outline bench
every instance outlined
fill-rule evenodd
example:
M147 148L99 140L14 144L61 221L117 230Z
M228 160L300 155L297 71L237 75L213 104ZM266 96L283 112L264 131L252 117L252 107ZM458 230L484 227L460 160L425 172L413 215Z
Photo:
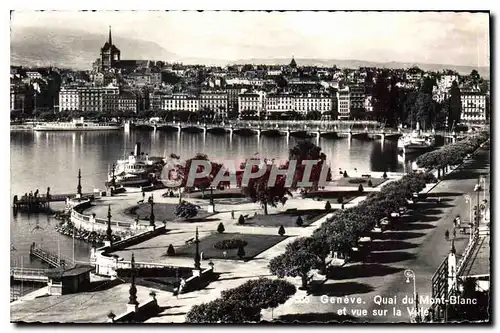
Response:
M362 176L361 174L362 178L371 178L371 175L369 174L362 174Z

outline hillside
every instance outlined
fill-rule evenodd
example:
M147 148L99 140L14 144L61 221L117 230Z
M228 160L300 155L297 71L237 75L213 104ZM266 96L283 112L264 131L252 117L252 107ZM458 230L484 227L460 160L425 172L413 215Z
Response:
M78 30L64 29L58 29L22 28L11 32L11 65L17 65L34 66L55 65L79 69L90 69L92 64L99 56L100 49L107 39L107 34L94 34ZM177 56L153 42L122 37L113 35L113 42L120 50L122 59L164 60L169 61L175 60Z

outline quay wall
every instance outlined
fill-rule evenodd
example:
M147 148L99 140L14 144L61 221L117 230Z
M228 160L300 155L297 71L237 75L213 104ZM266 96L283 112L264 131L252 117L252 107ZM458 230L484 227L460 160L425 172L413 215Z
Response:
M95 215L85 215L80 212L91 206L91 201L87 199L81 201L76 203L73 200L72 204L71 215L70 217L71 221L76 228L80 228L89 231L98 231L105 232L107 229L107 225L108 221L106 219L96 218ZM112 219L111 224L113 230L121 231L138 230L144 230L149 227L146 225L142 225L135 223L120 221L113 221Z

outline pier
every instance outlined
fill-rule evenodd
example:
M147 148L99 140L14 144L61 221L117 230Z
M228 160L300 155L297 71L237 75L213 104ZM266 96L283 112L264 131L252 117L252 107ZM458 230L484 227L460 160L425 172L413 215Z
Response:
M36 258L40 260L51 267L55 268L64 267L69 263L72 263L72 260L63 256L54 254L48 251L41 248L42 247L37 247L35 243L33 243L30 248L30 256Z

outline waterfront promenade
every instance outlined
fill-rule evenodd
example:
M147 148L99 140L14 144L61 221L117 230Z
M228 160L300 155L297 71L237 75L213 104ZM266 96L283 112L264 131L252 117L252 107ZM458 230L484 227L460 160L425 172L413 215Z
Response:
M451 229L453 218L458 214L466 221L469 205L464 202L463 193L471 193L479 173L488 172L488 145L478 153L478 158L450 174L429 193L444 198L443 203L418 203L416 207L399 227L383 234L383 239L374 241L374 252L363 264L355 263L334 270L333 277L325 281L324 277L317 275L314 280L322 283L312 294L299 290L288 302L274 310L273 316L282 320L299 319L321 321L333 320L374 321L386 322L397 321L409 322L405 305L402 317L388 316L356 318L352 316L337 316L337 311L345 306L347 310L363 308L371 311L377 307L373 303L373 297L379 295L385 297L412 295L412 286L404 282L403 269L412 268L417 275L417 290L420 296L430 292L430 279L450 249L450 244L444 237L445 230ZM156 297L162 310L158 316L151 318L146 322L184 322L186 314L193 305L210 301L220 296L221 291L239 286L247 280L270 275L267 265L270 260L283 252L287 244L293 241L296 237L289 237L247 262L230 260L213 259L215 272L220 273L220 277L207 288L175 297L169 292L156 290ZM200 235L215 231L217 223L223 221L227 232L264 233L277 233L277 228L254 228L236 225L236 220L230 220L230 206L217 205L216 209L222 212L217 217L222 221L198 223L166 223L178 232L173 231L170 239L165 235L116 253L127 260L133 251L137 260L142 261L155 255L170 265L192 266L193 258L161 258L157 255L171 243L181 242L194 231L195 225L203 225ZM104 297L117 287L105 291L84 293L74 298L68 297L43 314L44 319L61 320L59 314L62 309L73 306L73 302L99 304L98 300ZM321 301L321 295L359 297L363 300L362 306L326 304ZM320 220L304 228L287 228L287 235L298 236L308 236L323 222ZM78 315L78 321L101 322L106 318L100 319L91 308L84 306ZM455 245L458 254L462 253L468 241L468 235L457 234ZM246 203L239 209L262 212L257 204ZM324 203L308 199L290 199L319 205L324 208ZM271 312L267 310L263 312L263 320L271 320ZM125 308L125 302L120 305L113 305L113 312ZM141 193L131 194L129 203L140 197ZM161 198L155 192L155 198L177 202L177 198ZM301 203L289 201L286 206L295 207ZM24 320L38 320L38 315L34 314ZM358 197L345 207L355 204L363 198ZM286 278L299 286L299 279ZM25 311L18 305L13 311ZM119 196L109 200L120 202ZM119 293L127 293L122 285ZM331 208L340 208L338 204L333 203ZM207 261L202 261L202 267L207 266ZM99 309L100 313L105 313L105 309ZM307 299L308 303L297 301Z

